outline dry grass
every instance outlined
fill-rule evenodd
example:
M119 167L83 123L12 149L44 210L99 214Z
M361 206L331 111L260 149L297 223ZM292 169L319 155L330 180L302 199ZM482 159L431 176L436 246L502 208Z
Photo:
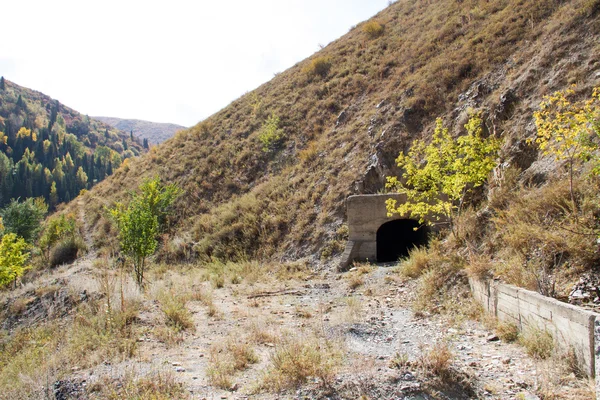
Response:
M446 342L441 341L436 343L430 349L421 349L421 352L417 360L417 363L426 375L432 375L440 378L443 380L449 379L452 374L451 366L454 356Z
M358 321L362 318L363 314L363 304L361 298L357 296L346 297L345 302L346 306L345 313L346 320L353 323Z
M254 320L256 321L252 321L249 327L249 339L252 343L264 345L265 344L274 344L278 342L279 338L272 329L271 329L264 323Z
M72 365L81 368L92 366L104 361L117 361L132 357L136 350L136 340L139 334L135 321L139 307L138 303L128 300L122 305L108 310L105 303L101 301L90 301L80 306L73 314L73 318L65 323L53 322L44 323L36 327L18 329L11 334L4 337L0 346L0 391L8 398L43 398L41 391L48 389L39 382L53 382L69 372Z
M172 327L175 331L190 330L195 330L195 326L190 312L187 307L185 297L176 294L172 293L164 293L159 299L161 310L164 314L166 319L165 321L167 325Z
M162 326L157 326L152 329L152 333L157 340L163 343L168 347L176 346L183 343L184 339L182 331L169 326L164 326L160 325Z
M549 331L532 326L529 326L522 331L518 342L525 347L528 355L536 359L546 359L550 357L554 351L555 345L553 336Z
M540 398L554 400L564 399L568 400L591 399L595 398L595 381L584 376L578 368L573 353L556 353L547 359L537 362L536 368L538 372L537 384L535 388L535 392Z
M424 274L430 266L431 263L435 262L434 258L435 256L433 250L434 246L430 246L429 248L415 248L410 251L408 258L400 263L399 268L400 275L410 278L417 278Z
M519 337L519 333L517 325L511 322L499 322L496 327L496 332L498 336L502 341L509 342L515 342Z
M225 390L229 390L232 386L234 377L237 371L241 371L258 362L259 360L253 348L249 343L230 337L223 345L215 344L211 347L209 359L209 365L207 369L207 375L212 385Z
M561 179L552 180L541 187L523 188L508 201L503 210L498 210L492 221L495 234L486 239L484 246L497 253L493 264L494 274L509 283L535 291L548 296L566 296L573 281L577 279L580 272L587 270L597 263L596 222L595 216L598 212L598 181L581 178L576 180L576 195L579 200L580 208L577 213L573 213L567 180ZM502 243L501 247L493 243Z
M160 372L140 377L131 372L127 372L122 378L117 381L110 381L109 379L95 384L91 391L100 398L112 400L128 399L143 400L184 400L192 398L181 384L176 381L172 374L165 372Z
M354 274L353 274L349 276L348 281L348 286L351 290L355 290L361 286L364 285L365 282L362 276Z
M341 353L339 344L312 336L287 336L276 347L269 361L269 366L260 386L263 389L275 391L287 390L296 388L307 382L309 378L317 378L320 385L330 385L341 362Z

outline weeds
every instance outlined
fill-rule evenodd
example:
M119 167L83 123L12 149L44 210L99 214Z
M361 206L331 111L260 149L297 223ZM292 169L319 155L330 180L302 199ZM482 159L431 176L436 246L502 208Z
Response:
M249 367L249 365L257 363L259 360L253 348L246 342L239 341L230 337L223 345L216 345L211 348L209 361L209 365L207 371L208 378L213 385L222 389L229 390L232 386L232 380L236 372L241 371Z
M261 385L263 389L278 391L296 388L307 382L309 378L318 378L320 385L330 385L341 362L341 353L338 345L334 342L313 337L303 337L293 336L285 339L277 346L269 361L270 366L265 374Z
M127 399L146 400L186 400L191 398L187 392L180 383L179 384L170 373L160 372L141 377L136 377L133 373L129 372L124 375L118 382L103 382L95 385L95 388L103 398L111 400Z
M454 358L453 354L449 348L448 343L440 341L436 343L428 350L422 349L422 350L417 360L417 363L421 368L425 375L432 375L438 377L443 380L449 380L452 375L451 365Z
M159 298L161 309L165 316L167 325L171 327L177 332L185 330L195 330L195 326L190 313L186 305L187 300L185 296L177 295L173 293L164 292Z
M502 341L509 342L515 342L519 337L519 333L517 325L511 322L504 321L497 324L496 328L496 332L498 336Z
M554 349L554 339L552 335L549 331L533 326L529 326L521 333L519 341L525 348L529 356L538 359L546 359L551 356Z

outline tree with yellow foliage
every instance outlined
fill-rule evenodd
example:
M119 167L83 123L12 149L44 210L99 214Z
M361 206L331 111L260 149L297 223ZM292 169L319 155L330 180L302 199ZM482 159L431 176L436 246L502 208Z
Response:
M438 118L432 141L428 144L420 140L414 141L411 149L405 154L400 154L395 163L404 171L401 180L396 177L387 177L386 188L406 195L406 202L398 205L396 199L388 199L386 203L388 216L396 214L418 218L420 223L425 222L425 217L442 222L448 223L454 236L459 235L455 229L456 221L461 215L467 196L476 188L483 185L492 169L496 166L496 159L501 140L492 136L483 137L482 120L480 114L473 114L465 127L467 134L454 139L443 125L442 120Z
M579 101L570 101L575 94L574 87L564 91L559 91L545 97L540 105L540 109L534 113L535 122L537 129L537 134L535 141L544 155L551 155L558 161L566 161L569 178L571 200L573 205L573 212L577 212L577 205L573 185L573 178L577 161L586 162L594 159L596 163L593 170L596 174L600 173L600 164L598 156L595 152L599 149L600 122L600 87L595 88L590 99Z

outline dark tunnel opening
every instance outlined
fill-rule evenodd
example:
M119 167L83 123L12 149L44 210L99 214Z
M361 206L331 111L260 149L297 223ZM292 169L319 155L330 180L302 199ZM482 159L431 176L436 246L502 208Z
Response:
M409 255L409 251L416 247L427 245L428 241L429 228L415 220L409 219L401 219L388 222L382 225L377 232L377 262L389 262L396 261Z

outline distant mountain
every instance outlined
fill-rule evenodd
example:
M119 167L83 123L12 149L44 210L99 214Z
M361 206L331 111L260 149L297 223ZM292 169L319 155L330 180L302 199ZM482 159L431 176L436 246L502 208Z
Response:
M67 202L78 195L82 189L88 189L111 174L122 164L123 160L137 156L145 151L140 139L135 138L128 132L121 131L69 108L44 94L18 85L1 77L0 82L0 208L14 198L43 197L52 207L62 202Z
M146 139L152 144L157 144L161 143L175 135L176 132L180 130L186 129L186 127L180 125L169 123L159 123L141 120L131 119L123 119L111 117L92 117L113 127L128 132L133 132L134 135L141 138Z

